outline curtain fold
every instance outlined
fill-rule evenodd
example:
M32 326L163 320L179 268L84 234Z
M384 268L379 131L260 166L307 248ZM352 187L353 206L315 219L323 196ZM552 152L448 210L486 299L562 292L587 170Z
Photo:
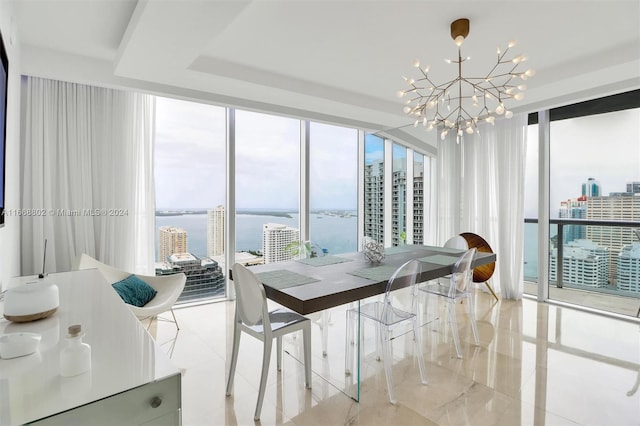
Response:
M32 77L27 77L23 79L24 109L22 156L22 186L21 205L24 212L21 221L21 266L23 275L42 272L44 241L48 240L45 272L69 271L76 255L84 252L118 268L139 273L153 272L154 253L155 197L153 165L153 126L155 103L153 96Z
M467 135L457 144L454 135L439 141L438 152L438 223L438 242L442 245L450 236L465 232L473 232L483 237L491 246L497 257L496 269L492 279L500 287L494 289L507 299L520 299L523 293L524 187L527 118L524 113L509 120L497 120L494 126L488 125L481 126L479 134Z

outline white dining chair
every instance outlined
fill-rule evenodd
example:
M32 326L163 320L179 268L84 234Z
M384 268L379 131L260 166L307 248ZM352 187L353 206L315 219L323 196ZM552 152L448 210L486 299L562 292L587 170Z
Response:
M263 402L272 350L272 342L275 337L277 344L277 368L280 372L282 365L282 336L291 333L302 330L303 334L305 379L306 388L311 389L311 340L310 319L284 308L280 308L269 312L265 290L263 285L255 275L243 265L237 263L232 266L233 281L236 293L236 304L231 358L230 367L226 388L226 395L231 396L237 363L241 332L244 332L262 341L264 345L262 367L257 404L255 409L254 420L259 420Z
M453 267L451 275L445 280L440 279L431 281L418 287L420 291L428 294L446 299L448 302L448 316L455 347L458 358L462 358L462 353L460 344L456 314L456 302L464 300L469 300L466 304L469 317L476 346L479 346L479 337L475 317L475 302L474 293L472 285L472 273L471 264L476 253L476 248L471 248L462 254Z
M395 405L397 401L395 394L392 371L393 358L392 349L393 331L401 326L411 324L422 384L427 384L426 370L423 356L422 337L417 319L417 277L420 272L420 263L416 260L410 260L398 268L389 279L387 285L383 301L376 301L365 303L358 308L348 309L347 314L347 322L345 368L346 375L352 374L353 352L353 332L359 318L374 323L376 327L376 348L381 350L390 402ZM409 287L410 297L397 297L395 291L405 287Z

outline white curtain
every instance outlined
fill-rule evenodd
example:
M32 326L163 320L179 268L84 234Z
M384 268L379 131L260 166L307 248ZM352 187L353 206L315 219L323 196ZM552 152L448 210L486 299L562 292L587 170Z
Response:
M464 232L471 232L481 236L488 242L497 256L496 269L491 281L500 285L492 287L506 299L520 299L523 293L524 191L527 116L523 114L509 119L496 120L495 126L483 125L479 134L464 135L458 145L454 135L439 141L437 166L438 174L438 241L441 245L451 236Z
M21 148L22 180L21 258L23 275L42 272L45 238L47 243L45 272L70 271L75 255L84 252L106 263L130 272L145 273L153 272L154 252L155 203L153 155L155 99L148 95L25 76L23 80L23 140Z

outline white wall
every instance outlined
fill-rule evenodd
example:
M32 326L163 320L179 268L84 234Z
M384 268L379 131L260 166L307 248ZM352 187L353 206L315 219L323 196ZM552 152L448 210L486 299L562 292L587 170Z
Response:
M7 91L8 95L7 106L7 129L6 133L5 210L15 209L19 207L20 182L20 159L19 155L20 133L20 53L17 26L17 19L12 2L0 1L0 29L9 61L9 85ZM20 261L19 217L6 215L5 220L5 226L0 229L0 288L6 288L9 278L19 275Z

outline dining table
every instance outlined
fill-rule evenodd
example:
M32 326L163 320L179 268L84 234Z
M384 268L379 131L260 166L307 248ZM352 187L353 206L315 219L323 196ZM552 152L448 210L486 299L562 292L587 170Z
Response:
M454 265L464 252L464 250L416 244L407 244L384 248L384 258L379 262L371 262L364 256L364 252L353 252L250 266L250 270L259 278L263 285L268 299L303 315L308 315L341 306L350 306L350 309L359 309L361 300L384 294L390 277L401 265L410 260L417 259L421 265L418 282L424 282L444 277L450 274ZM339 380L338 388L357 401L360 399L360 367L354 377ZM472 268L496 262L496 253L477 252L472 263ZM332 373L333 378L344 376L344 369L342 373ZM323 377L331 382L336 382L330 378ZM359 368L360 358L358 349L358 363ZM356 336L359 336L359 327Z

